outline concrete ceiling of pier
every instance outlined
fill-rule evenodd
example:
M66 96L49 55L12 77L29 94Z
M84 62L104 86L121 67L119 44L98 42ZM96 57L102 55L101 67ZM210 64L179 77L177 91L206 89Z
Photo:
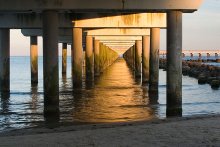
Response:
M0 28L38 28L42 29L42 12L46 10L55 10L59 12L59 28L71 28L73 27L88 28L149 28L153 27L166 28L166 16L165 12L172 10L176 10L181 11L185 13L190 13L196 11L201 5L203 0L134 0L68 0L0 0ZM119 39L119 41L132 40L141 40L141 36L126 36L118 38L114 36L111 38L104 38L107 37L112 37L110 36L95 36L95 39L103 41L115 41Z
M61 12L75 12L102 12L106 13L107 12L122 12L126 13L149 12L163 12L171 10L179 10L185 12L192 12L198 9L200 6L203 0L134 0L79 0L0 0L0 12L23 12L27 13L34 12L41 12L45 10L58 10Z

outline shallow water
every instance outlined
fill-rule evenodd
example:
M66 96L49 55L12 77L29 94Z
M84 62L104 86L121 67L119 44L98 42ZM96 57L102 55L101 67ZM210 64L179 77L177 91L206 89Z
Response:
M95 80L95 83L84 83L82 89L74 90L72 89L71 74L70 57L68 57L68 69L66 77L62 77L60 68L60 97L60 122L68 122L76 124L88 123L117 122L125 122L132 121L149 120L153 118L164 118L166 114L166 72L161 70L160 71L159 94L158 104L151 104L148 96L147 87L141 85L141 81L134 78L133 73L122 58L118 60L105 71L100 77ZM1 96L0 109L0 131L37 126L44 124L43 109L43 94L42 57L39 58L39 83L37 87L31 87L30 78L30 61L29 57L11 57L11 91L9 96ZM202 85L198 85L196 79L185 76L183 76L183 116L189 116L203 114L220 114L220 90L212 90L208 84ZM61 57L60 60L60 66L61 68Z

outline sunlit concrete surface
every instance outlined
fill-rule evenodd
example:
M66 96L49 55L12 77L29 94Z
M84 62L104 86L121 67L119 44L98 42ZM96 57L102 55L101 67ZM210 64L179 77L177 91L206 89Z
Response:
M73 21L73 23L74 27L93 28L125 28L129 27L140 28L145 28L156 27L165 28L166 26L166 13L139 13L137 14L126 14L118 16L111 16L96 18L90 19L86 19Z

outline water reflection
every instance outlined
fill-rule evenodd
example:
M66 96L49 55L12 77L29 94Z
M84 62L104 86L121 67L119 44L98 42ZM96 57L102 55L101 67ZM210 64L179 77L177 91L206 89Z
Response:
M10 125L10 121L11 121L9 113L10 109L9 111L10 96L10 93L0 93L1 105L0 118L0 122L1 122L6 125L3 127L9 127ZM4 117L2 116L5 115ZM1 130L4 128L0 129Z
M99 78L95 80L94 88L90 89L91 83L89 83L90 88L82 90L74 90L73 94L74 100L73 104L74 104L72 111L72 117L74 121L81 122L93 122L91 123L100 122L116 122L131 121L146 120L151 119L155 116L154 111L151 107L148 107L148 96L140 85L141 82L139 78L138 81L134 80L133 75L123 59L115 61L114 65L110 66Z

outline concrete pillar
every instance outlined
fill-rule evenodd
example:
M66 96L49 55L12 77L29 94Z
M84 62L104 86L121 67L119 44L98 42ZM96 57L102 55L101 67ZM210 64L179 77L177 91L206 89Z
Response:
M89 80L93 80L94 74L94 62L93 47L93 37L91 36L86 36L86 79Z
M191 60L193 57L193 53L190 53Z
M182 54L182 58L185 58L185 54L183 52Z
M100 74L100 66L99 61L100 63L99 56L100 42L97 40L95 40L94 43L94 72L95 76L99 76Z
M142 41L140 40L136 40L135 47L135 76L137 77L141 77L141 62L142 56L141 58L142 50Z
M44 91L44 113L46 117L51 115L52 114L54 115L59 114L59 87L58 58L58 14L56 11L50 10L45 10L47 11L43 11L43 63Z
M37 36L31 36L30 39L30 56L31 60L30 58L31 64L31 84L34 85L38 83L38 43Z
M132 49L131 47L131 65L133 66L131 66L134 72L136 70L135 65L136 67L135 63L136 59L135 52L136 45L133 45Z
M150 37L148 36L143 36L142 39L142 83L148 83L149 81L149 61L150 55L149 57L150 49Z
M159 58L160 42L160 28L151 28L150 33L151 34L150 41L150 70L149 87L149 93L151 93L151 95L155 95L156 98L158 98L158 91L159 75Z
M181 116L182 114L182 60L181 56L182 52L182 12L178 11L171 11L167 13L167 112L166 110L167 116Z
M211 58L210 57L210 53L207 53L207 59Z
M10 91L10 29L0 29L0 92L5 93L9 93Z
M73 85L75 87L81 87L82 85L82 64L83 56L82 39L82 28L73 28L73 41L72 45L73 43L72 54L72 69Z
M199 53L198 52L199 56L198 60L201 60L202 56L202 55L203 54Z
M67 43L63 43L62 46L62 75L66 75L67 67Z

